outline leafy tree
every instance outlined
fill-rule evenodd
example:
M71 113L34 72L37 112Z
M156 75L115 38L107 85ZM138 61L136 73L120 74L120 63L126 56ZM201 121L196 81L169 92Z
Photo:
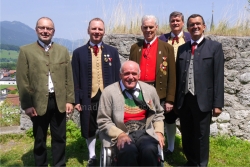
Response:
M6 44L0 44L0 49L10 50L19 51L20 49L18 46Z
M16 62L9 62L11 63L6 62L2 62L1 61L0 66L1 69L14 70L16 69Z

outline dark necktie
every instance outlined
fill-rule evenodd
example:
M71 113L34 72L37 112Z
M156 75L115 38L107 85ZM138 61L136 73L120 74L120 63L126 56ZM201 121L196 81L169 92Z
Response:
M147 60L150 49L150 43L146 43L145 46L146 49L144 53L144 58L146 58Z
M176 36L172 39L172 46L174 43L174 41L175 39L178 44L179 42L179 38L180 37Z
M97 45L94 45L93 47L93 51L95 55L96 57L97 55L97 54L99 51L99 49Z
M149 108L146 103L142 100L141 100L133 94L135 93L133 92L138 91L139 93L140 90L136 88L137 89L133 89L125 90L131 95L132 95L134 101L137 106L140 106L138 107L144 110L148 110Z
M191 48L191 52L193 56L194 54L194 52L196 48L197 43L195 42L193 42Z

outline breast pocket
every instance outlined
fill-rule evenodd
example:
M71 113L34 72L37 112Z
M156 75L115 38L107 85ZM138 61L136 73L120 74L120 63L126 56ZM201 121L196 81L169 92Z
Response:
M203 60L203 64L206 66L211 66L213 63L213 57L211 56L209 57L204 57Z

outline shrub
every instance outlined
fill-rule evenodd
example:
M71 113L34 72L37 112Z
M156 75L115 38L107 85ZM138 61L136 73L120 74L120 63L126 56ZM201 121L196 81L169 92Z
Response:
M11 126L20 125L20 111L19 107L15 106L14 106L10 103L6 101L4 101L0 106L0 126Z

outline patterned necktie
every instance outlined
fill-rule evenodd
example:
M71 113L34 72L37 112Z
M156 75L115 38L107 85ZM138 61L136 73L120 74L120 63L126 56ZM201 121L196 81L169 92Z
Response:
M191 52L193 56L194 54L194 52L196 48L197 44L196 42L193 42L191 48Z
M150 49L150 43L146 43L145 48L146 46L146 49L144 53L144 58L146 58L147 60Z
M97 54L99 51L99 49L97 45L94 45L93 47L93 51L95 55L96 57L97 55Z
M180 37L176 36L172 39L172 46L174 43L174 41L175 39L178 44L179 42L179 38Z
M142 109L146 110L150 109L149 108L145 102L144 100L140 100L139 98L134 95L135 90L136 91L139 92L141 91L137 88L133 89L125 90L131 95L132 95L134 101L137 106Z

